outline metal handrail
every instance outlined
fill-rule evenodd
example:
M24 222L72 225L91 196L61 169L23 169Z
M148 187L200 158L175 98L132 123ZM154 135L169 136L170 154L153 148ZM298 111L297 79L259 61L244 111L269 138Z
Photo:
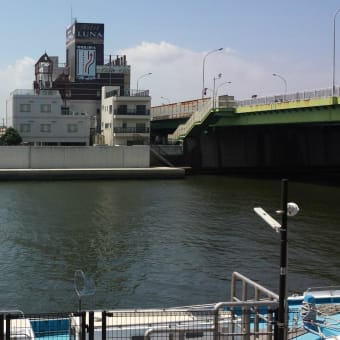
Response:
M14 315L22 315L20 316L24 317L24 312L20 310L15 310L16 309L12 310L0 310L0 315L9 315L7 314Z
M278 301L279 300L279 296L275 293L264 287L256 282L237 272L233 272L232 274L231 285L231 300L234 301L244 301L248 300L247 292L249 286L253 288L254 288L255 301L259 300L260 293L262 293L269 299ZM237 281L241 281L242 285L242 298L238 299L236 295L236 285Z
M249 313L251 310L255 310L260 307L267 307L273 311L277 309L278 305L278 301L265 300L267 301L259 301L237 302L222 302L218 303L214 306L212 310L207 310L214 315L213 323L211 328L206 329L211 331L214 335L213 339L215 340L219 339L219 334L220 330L219 325L219 313L222 308L227 307L230 311L240 308L241 310L241 315L236 318L242 317L242 323L243 327L239 332L235 332L235 322L232 322L233 328L227 335L231 335L234 336L238 335L243 336L244 339L250 339L250 322ZM144 336L144 340L150 340L151 334L169 332L173 333L190 332L197 332L199 328L195 327L187 327L173 328L169 329L166 325L162 327L150 328L145 331ZM272 329L271 316L267 316L267 321L269 321L266 331L260 333L271 336L273 333ZM259 329L258 325L259 321L259 317L255 319L254 329L255 331ZM231 321L235 321L235 316L232 314L230 314Z

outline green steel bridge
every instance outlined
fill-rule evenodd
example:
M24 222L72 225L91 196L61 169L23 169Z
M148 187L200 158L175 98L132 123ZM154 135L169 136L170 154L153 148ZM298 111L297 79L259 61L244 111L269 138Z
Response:
M337 151L340 141L340 88L336 88L334 97L331 89L326 89L238 101L229 96L221 96L215 99L209 98L201 102L199 109L191 113L187 112L183 115L179 112L153 116L151 127L153 135L162 130L167 132L167 138L162 139L172 143L183 143L187 161L187 165L196 168L233 169L265 167L269 169L275 167L286 168L287 166L303 168L340 168L340 155Z
M169 137L172 143L181 140L194 133L195 127L201 126L205 129L213 127L241 126L260 125L294 124L331 123L335 123L340 121L340 91L338 87L335 98L331 96L331 89L319 90L283 95L238 101L234 101L232 97L224 98L223 96L216 99L216 106L214 109L212 98L208 98L204 103L200 110L191 113L187 111L172 113L174 104L166 105L164 107L169 109L163 111L162 115L152 117L152 125L155 131L159 130L174 131Z

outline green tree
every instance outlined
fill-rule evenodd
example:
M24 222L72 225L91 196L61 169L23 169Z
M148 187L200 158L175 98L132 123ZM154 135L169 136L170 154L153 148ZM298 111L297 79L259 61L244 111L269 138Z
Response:
M8 128L7 128L5 133L4 135L0 137L0 144L3 145L18 145L22 142L22 138L18 132L14 128L10 127Z

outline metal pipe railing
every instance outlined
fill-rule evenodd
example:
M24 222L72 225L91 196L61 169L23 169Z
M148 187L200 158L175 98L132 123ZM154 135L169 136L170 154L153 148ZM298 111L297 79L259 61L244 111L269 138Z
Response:
M261 293L266 297L271 300L277 300L278 302L279 296L275 293L273 292L254 281L237 272L233 272L231 282L231 301L246 301L248 298L248 291L249 287L254 289L254 299L256 296L258 300L260 297L260 293ZM237 293L237 289L236 285L240 280L242 283L242 297L241 299L237 298L236 293Z

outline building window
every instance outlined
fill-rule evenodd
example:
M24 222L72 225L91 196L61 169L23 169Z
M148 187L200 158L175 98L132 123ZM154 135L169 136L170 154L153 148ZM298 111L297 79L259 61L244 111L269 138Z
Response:
M105 123L105 129L108 129L109 127L109 123Z
M48 113L51 112L51 104L41 104L40 107L40 111L44 113Z
M19 128L19 132L24 133L32 132L31 131L31 125L29 124L20 124Z
M136 133L145 133L146 131L146 124L144 123L136 123Z
M136 105L136 114L139 115L145 115L146 113L146 105Z
M31 105L29 104L20 104L20 112L31 112Z
M64 115L70 115L69 107L61 107L61 114Z
M40 124L40 132L51 132L51 124Z
M118 115L123 114L127 114L127 105L119 105L118 108L117 113Z
M112 114L112 105L110 105L109 108L109 113Z
M76 124L68 124L67 126L67 130L69 133L73 133L78 132L78 125Z

